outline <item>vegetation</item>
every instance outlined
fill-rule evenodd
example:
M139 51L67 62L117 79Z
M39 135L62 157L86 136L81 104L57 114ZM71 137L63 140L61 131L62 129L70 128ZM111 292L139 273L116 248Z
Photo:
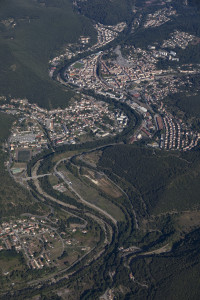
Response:
M146 148L140 145L131 145L125 144L141 121L141 117L124 104L102 96L97 96L98 99L108 102L111 106L123 110L129 119L128 127L118 136L82 144L68 145L56 148L54 152L48 149L34 157L28 165L29 177L36 162L41 159L39 174L52 172L56 161L68 151L67 155L71 156L100 147L102 154L95 166L86 165L88 161L76 156L71 159L69 163L61 165L62 171L66 171L74 188L85 198L93 203L103 201L100 206L118 219L116 226L107 217L77 201L76 196L55 191L52 187L53 176L40 178L39 182L45 192L55 198L74 206L68 209L73 214L69 217L65 214L63 206L48 199L44 192L44 204L52 205L52 215L62 207L62 218L58 219L59 231L66 232L66 227L75 224L83 225L83 213L89 236L95 242L94 234L99 238L100 256L97 248L91 250L89 256L72 266L67 275L67 271L50 278L50 273L56 269L29 270L27 268L17 270L2 279L3 285L15 279L24 281L49 276L48 280L40 282L38 286L34 283L27 286L17 286L3 295L1 299L25 299L40 295L40 299L61 299L54 293L57 288L65 298L66 289L72 299L97 299L109 288L114 289L117 299L191 299L199 299L199 240L200 230L194 228L199 227L200 159L199 148L189 152L168 152ZM73 93L67 93L48 78L47 67L49 58L65 44L69 42L75 42L80 34L93 34L91 23L88 19L73 12L70 0L43 0L39 1L23 0L18 1L8 0L0 2L0 17L9 18L13 16L16 22L15 28L0 22L0 51L5 57L2 67L3 73L0 84L0 92L16 96L27 96L31 101L47 107L64 106ZM33 197L14 182L5 169L3 163L8 155L0 151L0 178L1 182L0 193L0 217L20 214L24 212L42 213L43 207L33 201ZM129 0L121 1L90 0L78 1L79 11L86 16L105 24L115 24L123 20L130 21L133 12L127 10L135 1ZM150 29L128 36L126 43L139 43L145 47L156 39L159 43L164 36L168 37L174 26L173 22L155 29ZM182 93L179 100L171 98L169 102L177 101L175 105L191 117L198 117L198 98L193 98L194 108L188 106L186 97ZM1 143L7 138L10 126L14 118L0 113L0 125L2 129L0 136ZM23 263L23 258L13 251L9 252L0 252L0 262L7 260L9 265ZM187 17L183 26L184 14L178 18L178 29L199 33L198 20L194 19L194 28ZM93 179L99 176L101 170L119 187L113 186L108 179L106 192L104 181L104 189L85 177L89 174ZM30 180L29 185L36 199L42 196L38 191L34 182ZM140 247L139 252L128 253L123 250L134 245ZM59 255L59 261L66 257L70 258L70 250ZM97 218L101 219L104 229L100 234L100 224L95 223ZM118 188L119 197L114 197L112 193L115 187ZM107 233L109 243L102 245ZM96 96L91 90L84 93ZM27 84L23 86L18 84L21 80ZM154 251L160 248L160 254ZM53 179L59 184L60 179ZM59 19L59 25L54 25ZM47 35L48 30L53 35Z
M199 74L190 78L191 82L192 82L192 86L186 85L183 91L175 94L171 94L167 96L164 100L167 105L171 111L172 115L173 114L179 115L182 120L183 118L186 123L188 122L193 125L193 129L198 131L199 129L200 120L199 116L200 106L200 92L199 90L200 78Z
M107 172L111 177L113 173L117 175L124 184L128 183L127 188L127 192L133 199L132 201L134 206L141 209L138 202L143 201L146 206L147 212L152 214L165 212L173 210L182 210L198 206L199 208L199 194L200 190L198 187L199 178L200 155L198 150L188 153L172 153L157 151L126 145L119 145L106 148L99 162L99 167Z
M97 22L108 25L113 25L123 21L128 21L131 17L131 11L130 7L132 7L135 2L134 0L126 0L122 1L118 0L111 1L103 0L91 0L87 1L78 1L78 9L81 13Z
M1 182L0 189L0 219L10 216L17 216L21 214L21 213L30 212L36 213L40 212L42 215L44 207L37 203L36 203L29 193L29 192L24 189L17 184L15 182L10 176L8 172L5 168L4 163L6 160L7 156L2 150L2 144L8 136L11 125L14 119L12 116L0 112L0 129L1 127L0 136L0 182Z
M200 298L199 285L200 266L199 263L200 253L199 248L200 244L199 243L200 230L199 229L185 236L185 239L175 244L171 252L154 256L143 257L139 257L131 262L131 270L134 275L136 281L140 283L137 285L131 284L131 292L128 293L126 299L179 299L192 299L196 300ZM141 284L146 284L142 288Z
M200 8L200 4L199 0L189 0L188 3L189 1L189 5L193 6L198 9L199 12Z
M46 1L39 1L23 0L19 1L11 0L0 2L0 62L1 66L0 79L0 95L15 97L28 98L30 102L37 103L41 106L49 108L49 107L66 106L73 95L73 92L60 87L56 82L52 82L48 74L48 61L61 51L62 48L69 43L77 42L80 35L89 35L94 36L95 32L89 20L84 17L74 13L72 7L70 0ZM13 19L13 23L10 24L3 21Z
M192 92L188 91L186 92L188 93L184 92L175 94L172 94L165 98L165 100L164 100L174 113L180 113L179 111L183 112L184 116L186 120L190 119L191 117L195 117L196 121L197 120L199 116L200 104L200 100L199 102L200 96L200 92L198 92L194 94Z

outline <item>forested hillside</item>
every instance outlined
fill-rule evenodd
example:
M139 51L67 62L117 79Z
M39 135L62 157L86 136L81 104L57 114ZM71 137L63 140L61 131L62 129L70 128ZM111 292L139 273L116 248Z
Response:
M81 35L95 35L95 32L90 21L84 17L73 12L72 4L70 0L44 1L20 0L22 1L8 0L4 0L0 2L0 63L1 67L0 78L0 95L23 98L24 97L28 98L30 102L38 103L41 106L45 107L62 106L67 104L69 100L74 94L70 91L66 92L55 82L50 79L48 72L48 63L50 59L61 53L61 51L67 44L76 42Z
M199 262L200 256L200 232L199 229L190 234L186 235L185 239L175 244L171 252L156 256L140 257L132 261L131 266L131 270L134 275L136 280L141 284L145 284L148 288L142 287L141 285L133 286L132 292L127 295L126 299L153 299L158 300L162 299L167 300L190 300L188 299L198 300L200 296L199 286L200 266Z
M128 190L129 195L133 198L134 207L139 207L138 202L142 198L146 205L148 213L152 214L165 212L173 210L179 210L191 209L200 205L200 201L199 197L200 189L199 183L200 177L200 154L198 150L186 153L171 153L158 151L127 145L117 145L119 146L110 147L105 150L99 164L99 166L109 174L114 173L125 182L127 182L131 185Z
M78 8L81 13L86 16L94 20L103 24L116 24L120 22L125 21L130 19L132 13L131 8L132 8L134 3L135 3L135 0L123 0L125 1L117 0L110 1L106 0L90 0L88 1L77 1L78 3Z

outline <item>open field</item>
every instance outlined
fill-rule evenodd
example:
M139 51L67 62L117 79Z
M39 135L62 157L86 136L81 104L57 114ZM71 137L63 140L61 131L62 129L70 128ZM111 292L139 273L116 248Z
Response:
M72 150L74 151L69 151L63 152L59 154L57 154L57 155L53 157L52 162L57 162L62 159L66 158L66 159L75 155L83 151L84 150Z
M188 232L192 230L193 229L200 227L200 211L185 211L187 212L182 212L182 214L181 215L177 217L177 224L180 229L185 232Z
M73 175L69 170L66 170L65 172L67 176L73 183L73 187L83 198L84 199L89 202L96 205L107 212L119 221L124 219L124 216L121 210L115 205L110 201L102 196L100 194L97 189L96 189L88 184L85 180L81 180Z
M95 165L96 166L102 154L102 151L93 151L95 152L91 152L84 155L82 155L83 160L85 160L85 161Z
M91 170L84 168L84 173L82 177L85 177L90 180L93 185L95 185L97 189L99 189L103 192L114 198L118 198L122 196L122 192L115 186L104 176L103 176L98 173L95 174L95 172Z
M21 255L16 253L15 251L3 251L1 252L0 253L0 273L5 276L6 273L12 271L14 270L12 269L18 270L16 269L20 270L23 269L22 264L23 259Z

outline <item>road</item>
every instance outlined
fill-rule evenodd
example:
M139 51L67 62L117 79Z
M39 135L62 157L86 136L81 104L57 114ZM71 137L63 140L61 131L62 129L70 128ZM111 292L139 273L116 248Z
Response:
M139 229L139 224L137 218L137 216L135 210L134 210L129 197L125 191L117 184L108 177L105 173L101 171L102 175L109 181L111 182L111 184L116 186L126 197L129 201L132 207L132 212L134 216L135 221L136 229ZM81 160L88 165L93 167L95 166L93 166L89 163L84 160L82 155L84 154L79 155L81 156Z
M100 208L97 206L87 201L73 188L73 184L70 183L70 182L62 172L57 171L57 166L58 168L59 163L63 161L63 158L62 160L58 162L54 168L54 170L55 174L61 178L67 185L70 190L79 198L79 200L87 206L88 206L96 210L108 218L116 225L117 225L117 220L105 211Z
M22 178L22 181L34 180L35 179L42 178L43 177L52 175L52 173L48 173L48 174L37 175L35 176Z

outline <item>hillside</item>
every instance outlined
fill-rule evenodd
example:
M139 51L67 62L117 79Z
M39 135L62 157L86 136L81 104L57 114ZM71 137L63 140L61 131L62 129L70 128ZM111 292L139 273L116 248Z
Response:
M149 149L135 147L128 145L119 145L105 149L98 165L109 174L113 173L120 177L124 182L129 184L129 188L128 192L130 196L134 196L133 201L134 205L139 207L137 194L141 198L142 198L146 205L148 214L156 214L174 210L180 210L192 209L195 207L200 205L199 198L200 189L199 184L200 172L199 174L200 158L199 151L184 153L172 153L156 151Z
M77 0L78 5L78 9L80 13L94 20L103 24L110 25L117 24L117 23L129 20L131 16L131 10L130 8L134 6L135 0L126 0L122 1L118 0L109 1L105 0L97 0L81 1Z
M200 232L199 229L185 236L185 240L178 242L173 248L172 252L159 255L144 257L140 257L137 259L132 261L131 266L131 270L134 275L136 280L141 283L145 283L149 288L146 288L139 285L135 286L126 298L127 299L166 299L177 300L181 299L185 300L191 299L196 300L200 298L199 285L200 266L199 263L200 254L199 249L199 236Z
M74 13L70 0L46 1L20 0L21 1L7 0L0 1L0 63L1 67L0 78L0 95L15 97L27 97L30 102L35 102L44 107L49 107L66 105L73 94L71 91L66 92L48 77L48 61L58 53L59 53L64 46L70 42L76 42L81 34L94 34L94 30L89 20L84 17Z

